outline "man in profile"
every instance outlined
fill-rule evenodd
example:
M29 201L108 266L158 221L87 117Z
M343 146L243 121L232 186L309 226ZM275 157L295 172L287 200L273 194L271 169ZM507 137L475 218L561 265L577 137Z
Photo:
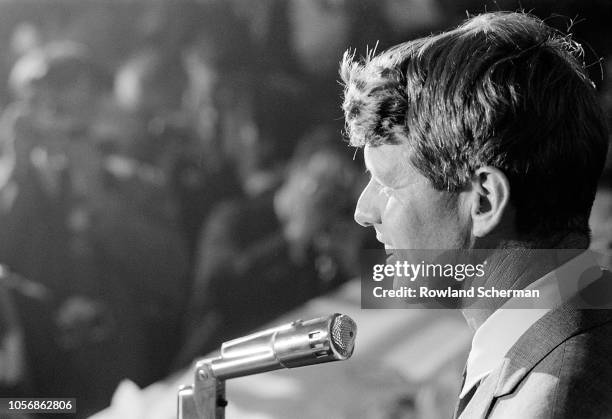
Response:
M574 295L547 294L546 304L532 310L500 310L500 305L463 311L468 322L476 332L467 364L455 418L595 418L612 416L612 311L600 309L585 310L576 297L588 289L602 289L612 277L582 251L590 246L589 215L608 146L608 135L594 87L579 59L582 51L580 45L532 16L521 13L491 13L477 16L451 31L401 44L360 61L346 53L340 68L345 88L344 109L350 144L364 149L364 158L371 177L357 204L355 219L360 225L373 227L386 249L493 249L498 255L486 281L505 289L574 290ZM527 249L573 249L567 257L533 258Z

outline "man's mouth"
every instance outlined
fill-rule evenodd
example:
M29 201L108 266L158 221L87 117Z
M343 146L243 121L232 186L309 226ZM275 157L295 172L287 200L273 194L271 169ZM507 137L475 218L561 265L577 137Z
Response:
M393 265L395 263L396 259L396 258L393 252L389 251L385 251L387 252L387 256L385 260L385 263L389 265Z
M376 239L382 244L383 244L385 251L387 255L391 255L393 254L392 249L393 251L394 247L386 242L385 241L382 236L377 230L376 233Z

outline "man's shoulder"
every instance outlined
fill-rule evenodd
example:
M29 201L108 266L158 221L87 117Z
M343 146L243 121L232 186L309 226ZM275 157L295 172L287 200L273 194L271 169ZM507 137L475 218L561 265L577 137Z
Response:
M612 343L612 322L606 322L582 331L566 339L543 358L530 370L513 392L497 399L491 417L506 417L504 413L519 413L526 418L573 418L577 417L592 418L608 417L612 416Z
M554 417L563 417L572 413L582 413L584 417L589 417L586 413L591 413L591 417L598 417L594 414L606 412L608 417L612 415L612 355L612 322L606 322L584 331L570 338L550 353L543 361L542 369L537 367L533 370L552 375L558 380L554 394Z
M560 379L564 379L583 374L599 374L592 368L597 367L601 373L601 368L612 370L612 335L612 319L585 329L565 339L534 367L534 371L543 371L554 375ZM608 379L612 384L612 374ZM603 310L590 310L594 312Z

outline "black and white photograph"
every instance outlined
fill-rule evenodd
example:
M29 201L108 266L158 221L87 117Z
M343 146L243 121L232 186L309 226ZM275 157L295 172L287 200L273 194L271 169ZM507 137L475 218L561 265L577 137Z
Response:
M0 0L0 419L612 419L612 34L612 0Z

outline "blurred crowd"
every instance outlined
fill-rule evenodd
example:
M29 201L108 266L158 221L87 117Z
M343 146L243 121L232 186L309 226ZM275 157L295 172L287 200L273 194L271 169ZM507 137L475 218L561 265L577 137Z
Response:
M358 274L359 250L375 246L369 232L352 222L353 207L365 180L359 154L343 143L337 64L348 45L362 51L378 39L380 48L458 21L465 10L448 1L245 0L186 2L57 2L10 2L0 5L1 31L5 36L0 75L4 76L0 135L0 394L77 397L80 417L105 407L120 380L128 377L142 387L160 379L214 349L225 340L250 331L314 297L330 291Z

